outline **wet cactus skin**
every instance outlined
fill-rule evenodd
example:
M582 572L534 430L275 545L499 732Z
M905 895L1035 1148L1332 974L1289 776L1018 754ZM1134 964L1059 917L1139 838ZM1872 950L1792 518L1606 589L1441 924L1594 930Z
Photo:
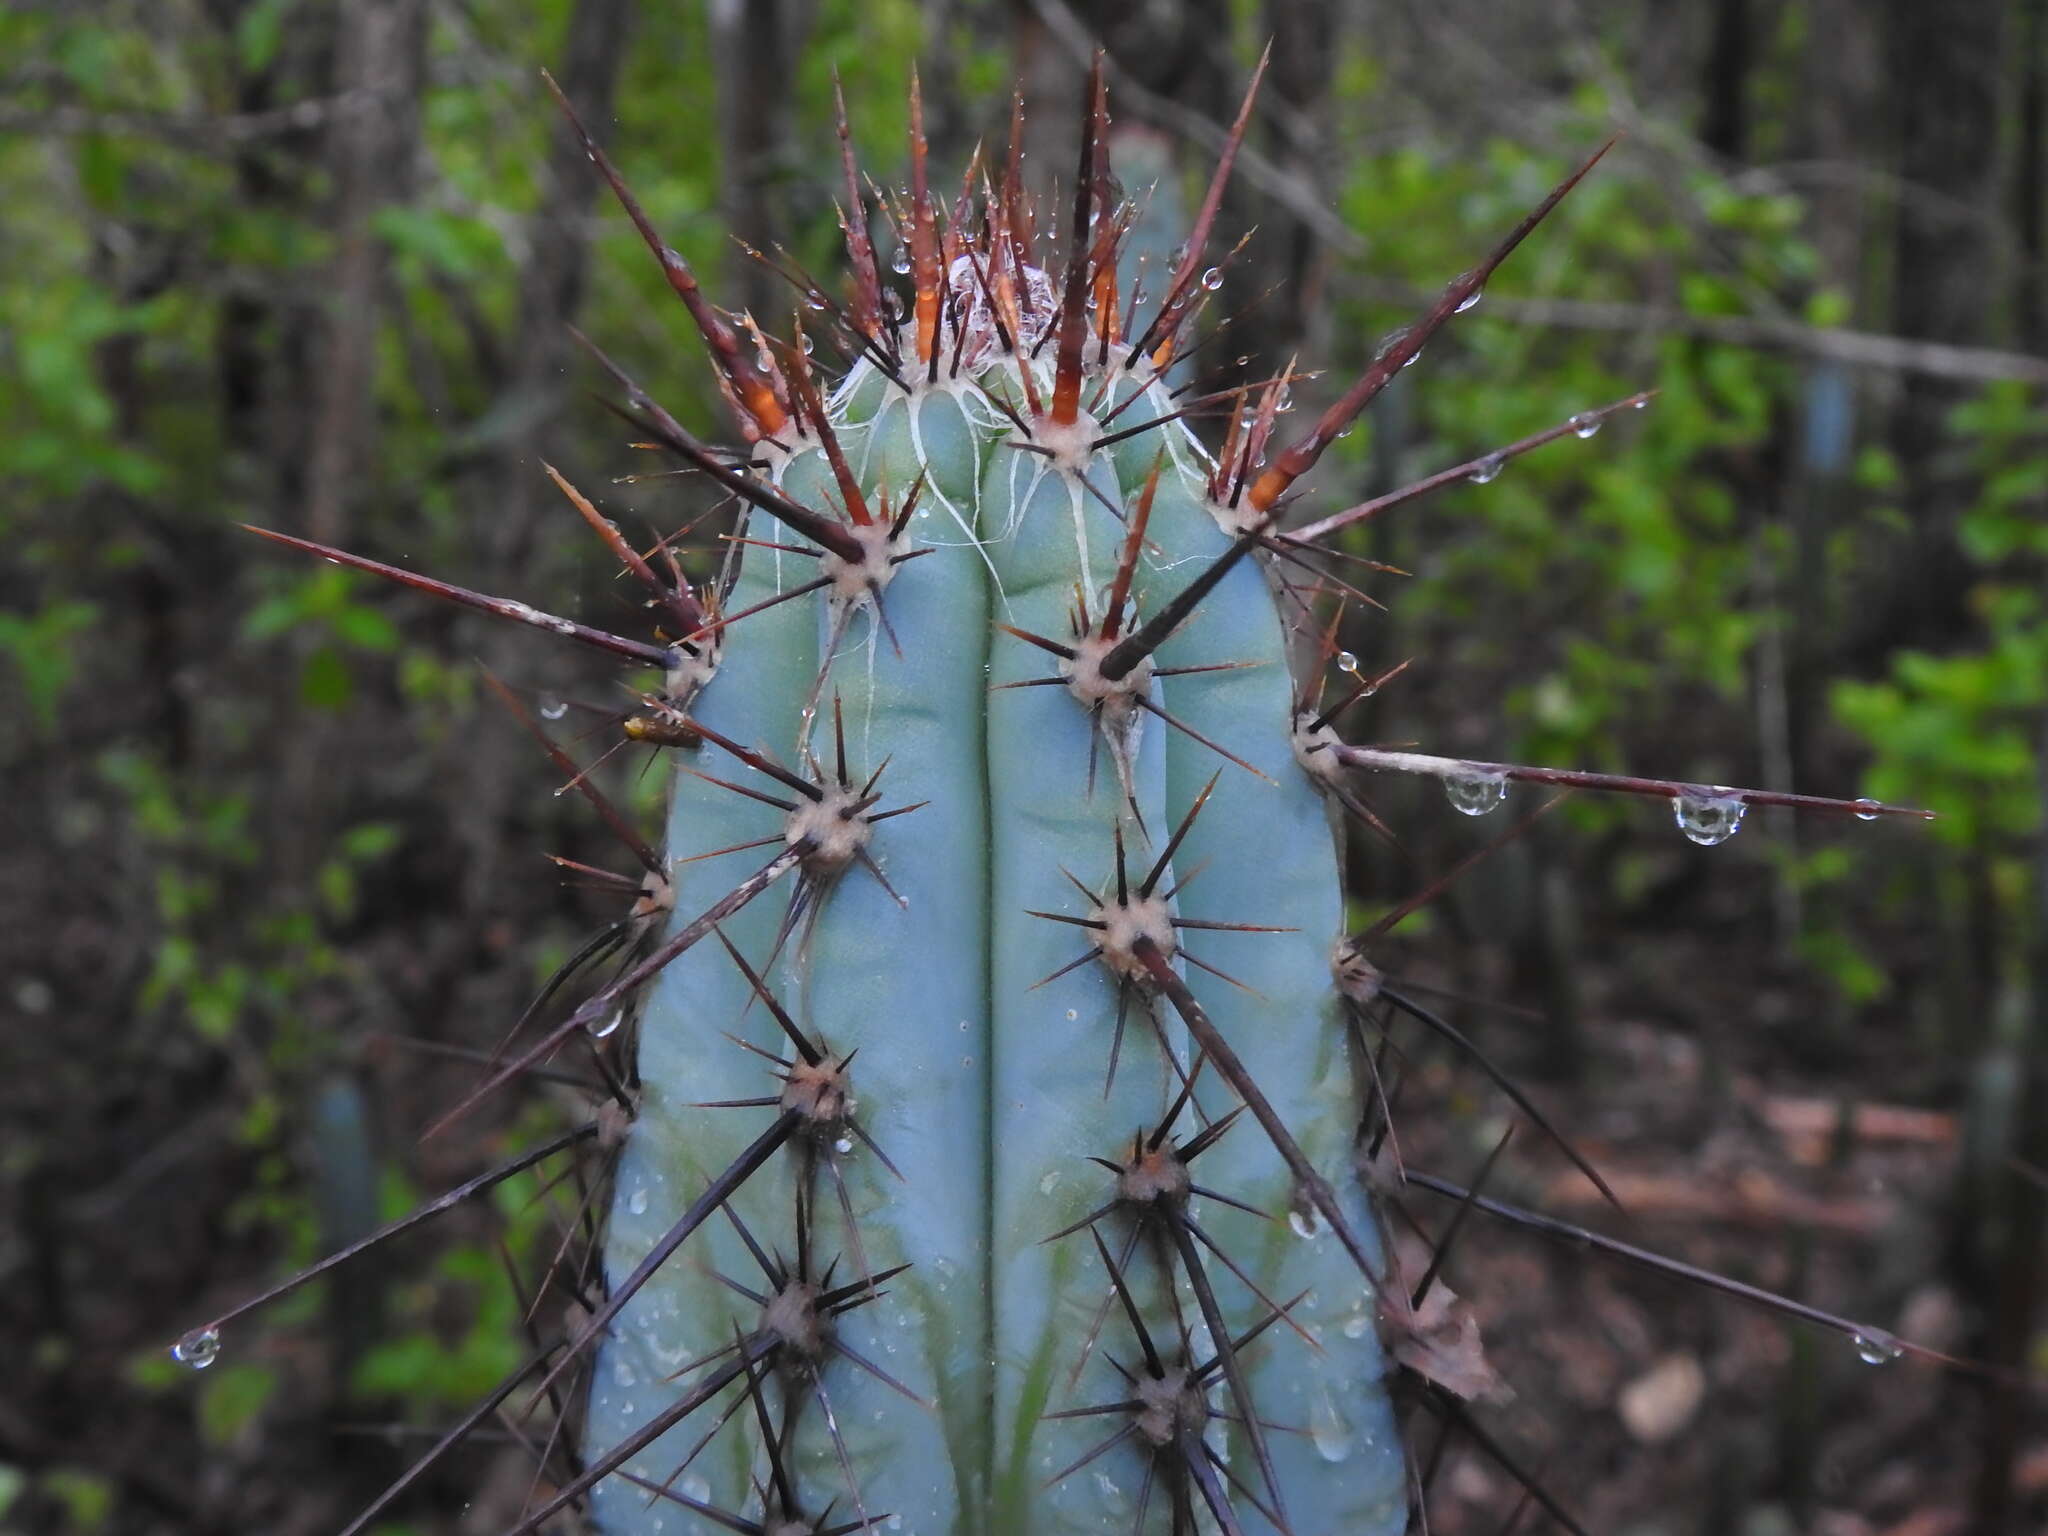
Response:
M1372 1231L1364 1194L1348 1164L1361 1070L1332 1014L1327 955L1342 915L1336 858L1321 798L1290 757L1288 638L1264 573L1243 562L1158 652L1161 669L1235 662L1235 670L1153 678L1156 704L1250 766L1240 766L1145 711L1116 743L1067 686L1000 687L1056 674L1054 658L993 625L1068 638L1075 589L1098 594L1112 579L1129 520L1159 466L1133 586L1141 619L1230 546L1207 496L1208 456L1180 426L1160 429L1147 457L1097 452L1075 471L1001 445L1017 428L989 397L1023 401L1014 363L1002 359L971 380L887 393L874 416L867 368L842 384L835 433L869 497L925 477L913 528L936 552L906 567L885 592L886 630L870 605L847 621L825 682L860 774L885 760L888 803L929 802L876 833L873 856L906 906L857 868L822 891L808 932L770 969L783 905L760 902L727 931L829 1050L858 1053L850 1074L864 1124L904 1178L862 1149L836 1152L868 1265L913 1264L879 1304L843 1321L852 1345L935 1408L927 1413L861 1371L829 1363L822 1377L864 1505L924 1531L1099 1529L1101 1478L1044 1482L1104 1435L1103 1421L1043 1419L1045 1412L1122 1397L1106 1357L1132 1351L1111 1327L1070 1387L1109 1280L1084 1235L1041 1241L1114 1197L1114 1180L1087 1157L1114 1157L1168 1109L1190 1051L1165 1001L1129 983L1116 1080L1103 1091L1118 1015L1118 976L1098 961L1033 987L1086 949L1090 931L1030 914L1088 915L1062 868L1095 885L1110 879L1117 826L1139 874L1213 777L1215 786L1164 877L1206 865L1181 913L1284 930L1189 939L1252 992L1196 970L1193 987L1321 1166L1346 1183L1357 1229ZM1283 1326L1246 1353L1243 1376L1262 1414L1313 1432L1272 1439L1288 1512L1306 1528L1397 1529L1406 1511L1369 1284L1334 1240L1316 1236L1274 1149L1240 1126L1205 1155L1203 1178L1269 1219L1210 1203L1202 1227L1276 1301L1308 1294L1289 1314L1321 1352ZM615 1284L758 1128L759 1116L691 1106L761 1093L763 1063L718 1038L721 1026L774 1049L775 1028L723 952L699 945L663 971L639 1019L642 1098L614 1194L608 1270ZM814 751L831 725L801 718L837 615L799 600L735 626L721 671L691 708L708 726L796 761L806 724ZM588 1447L601 1451L682 1386L654 1380L721 1342L701 1325L746 1309L714 1276L681 1264L659 1275L625 1311L597 1367ZM772 834L778 813L681 772L669 829L676 850L725 846ZM750 1229L787 1236L806 1153L750 1181L734 1201ZM1163 1339L1175 1338L1165 1283L1188 1284L1170 1247L1147 1231L1127 1269ZM717 1503L743 1506L754 1454L737 1434L693 1463ZM826 1491L845 1484L819 1408L799 1418L794 1463ZM756 546L730 602L743 608L810 577ZM812 1241L843 1258L851 1244L827 1174L813 1172ZM1258 1299L1210 1258L1215 1303L1233 1331L1261 1321ZM1174 409L1144 360L1129 382L1088 370L1084 396L1143 386L1139 421ZM692 914L731 885L712 860L677 873L676 912ZM788 491L820 490L822 447L804 441L768 472ZM616 1481L599 1488L607 1528L647 1530L643 1495ZM752 1266L737 1232L708 1231L698 1259L737 1278ZM1141 1451L1120 1446L1095 1466L1132 1499L1144 1477ZM630 1464L658 1480L696 1437L682 1425ZM1213 1115L1233 1107L1229 1088L1212 1077L1196 1094ZM1105 1219L1115 1249L1134 1220Z

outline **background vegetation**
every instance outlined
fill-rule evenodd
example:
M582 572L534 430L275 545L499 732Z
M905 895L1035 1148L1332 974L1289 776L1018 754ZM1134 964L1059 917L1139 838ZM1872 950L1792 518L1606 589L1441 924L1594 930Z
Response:
M16 0L0 17L0 1067L0 1529L71 1533L332 1531L522 1349L499 1254L551 1247L578 1198L531 1182L238 1328L203 1376L173 1367L164 1348L189 1323L521 1145L558 1113L540 1097L421 1144L417 1132L474 1074L447 1050L487 1047L600 911L537 858L611 854L478 685L477 659L545 697L605 703L612 681L543 645L259 545L236 521L279 526L604 622L632 616L537 468L544 455L628 522L672 528L703 503L674 481L610 484L638 466L563 332L573 319L704 431L718 430L696 342L537 87L545 63L605 134L656 220L730 305L781 317L791 298L727 233L833 271L831 76L840 73L871 167L894 176L913 61L946 164L1001 130L1013 78L1039 102L1032 162L1057 167L1087 39L1109 44L1118 116L1196 176L1264 38L1277 61L1227 219L1259 234L1223 296L1246 316L1213 354L1301 355L1341 377L1605 133L1627 140L1321 471L1316 504L1332 508L1647 385L1655 408L1376 524L1356 548L1413 572L1345 637L1369 667L1417 658L1356 730L1480 755L1917 802L1943 813L1930 829L1752 819L1727 847L1695 850L1655 804L1574 804L1389 941L1388 966L1468 1000L1454 1008L1615 1179L1645 1241L1965 1355L2039 1373L2048 960L2043 762L2048 755L2048 357L2048 7L2039 0L1537 0L1196 0L1073 7L1051 0L348 0ZM1454 1269L1520 1399L1488 1417L1595 1530L1922 1535L2038 1528L2048 1509L2048 1441L2037 1391L1908 1362L1872 1371L1843 1345L1498 1229L1469 1237ZM1408 1065L1404 1152L1465 1175L1503 1122L1482 1083L1421 1052ZM426 1485L387 1531L487 1532L527 1494L527 1460L503 1430ZM1411 864L1361 851L1359 910L1383 909L1493 830L1390 792ZM1493 1531L1513 1497L1483 1461L1448 1459L1432 1529ZM1531 1146L1498 1179L1509 1196L1613 1226L1558 1161ZM614 764L617 791L652 807L659 776Z

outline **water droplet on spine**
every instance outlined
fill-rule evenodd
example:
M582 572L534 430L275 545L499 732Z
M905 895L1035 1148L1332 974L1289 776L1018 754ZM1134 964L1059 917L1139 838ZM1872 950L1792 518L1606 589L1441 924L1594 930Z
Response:
M171 1349L173 1360L194 1370L205 1370L218 1358L220 1347L220 1335L218 1329L209 1326L186 1333Z
M602 1039L614 1033L622 1022L625 1009L622 1007L612 1012L603 1022L588 1027L588 1032L593 1038Z
M1340 651L1335 658L1335 663L1339 670L1351 674L1356 674L1359 670L1360 665L1359 660L1355 654L1348 651Z
M1475 463L1468 476L1472 483L1482 485L1490 483L1498 477L1505 465L1505 457L1497 452L1486 456Z
M557 699L550 698L542 701L539 708L539 714L544 720L555 721L564 717L568 707L565 702Z
M1482 296L1481 290L1475 288L1455 305L1454 313L1462 314L1468 312L1478 304Z
M1203 273L1201 280L1202 287L1206 290L1213 292L1218 290L1223 286L1224 277L1220 268L1212 266Z
M1714 846L1726 841L1739 829L1747 808L1746 802L1738 795L1717 793L1711 790L1693 790L1679 794L1673 801L1674 819L1680 831L1691 841L1702 846Z
M1905 1352L1900 1342L1889 1334L1874 1331L1857 1333L1852 1337L1859 1359L1866 1364L1877 1366L1887 1365L1899 1359Z
M1879 802L1866 796L1854 802L1858 808L1855 813L1857 819L1865 822L1877 820L1879 816Z
M1569 423L1576 437L1583 439L1589 439L1598 433L1602 424L1601 419L1590 413L1578 413L1569 418Z
M1443 780L1444 792L1451 806L1464 815L1479 816L1487 814L1503 802L1507 792L1506 776L1498 771L1481 770L1447 775Z

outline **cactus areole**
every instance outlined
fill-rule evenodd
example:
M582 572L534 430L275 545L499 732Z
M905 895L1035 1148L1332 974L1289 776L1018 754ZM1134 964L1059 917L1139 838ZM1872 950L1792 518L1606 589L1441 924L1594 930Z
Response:
M1089 81L1071 209L1039 209L1020 180L1016 110L1008 159L942 208L929 183L914 81L909 186L871 206L840 113L849 280L841 294L798 281L790 330L715 309L564 101L571 124L703 334L741 443L707 447L601 352L637 434L716 485L738 509L716 583L693 588L670 550L641 553L559 474L557 486L650 596L658 637L635 640L278 533L270 538L606 652L649 671L623 734L674 761L665 853L642 838L506 690L504 696L643 867L617 883L624 911L571 965L616 958L618 969L554 1024L537 1012L462 1110L582 1037L611 1089L590 1122L437 1199L380 1238L567 1150L611 1169L594 1284L556 1337L465 1421L471 1426L517 1391L582 1408L579 1449L508 1533L539 1532L573 1507L607 1536L728 1530L780 1536L1254 1532L1396 1536L1408 1526L1412 1474L1392 1409L1395 1385L1451 1423L1494 1385L1470 1317L1428 1273L1405 1277L1386 1248L1370 1182L1383 1118L1366 1012L1394 995L1343 918L1338 837L1352 824L1385 832L1358 789L1362 771L1436 775L1468 815L1499 804L1511 779L1663 797L1686 808L1776 802L1868 819L1900 808L1361 749L1341 739L1338 715L1381 685L1331 645L1347 593L1317 544L1349 523L1447 485L1493 480L1506 460L1645 402L1623 399L1375 500L1308 519L1287 516L1296 482L1600 156L1588 161L1463 274L1305 432L1283 433L1290 374L1203 395L1184 367L1222 278L1210 230L1258 88L1256 74L1181 249L1140 262L1137 208L1114 195L1100 63ZM247 1303L186 1336L177 1358L204 1366ZM1224 422L1212 450L1181 419L1198 404ZM873 214L894 228L890 279L869 232ZM811 360L813 336L848 360L835 379ZM266 1294L277 1295L366 1248L364 1241ZM1329 665L1352 676L1326 708ZM419 1467L349 1528L363 1530Z

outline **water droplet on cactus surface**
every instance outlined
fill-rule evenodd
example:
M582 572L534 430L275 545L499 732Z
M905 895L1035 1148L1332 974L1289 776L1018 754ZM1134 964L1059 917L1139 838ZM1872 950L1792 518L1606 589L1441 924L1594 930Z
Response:
M1338 1410L1326 1385L1318 1391L1310 1416L1310 1437L1317 1451L1325 1462L1335 1463L1343 1461L1352 1453L1354 1435L1352 1428Z
M1445 795L1452 807L1464 815L1473 816L1485 815L1503 802L1508 791L1505 774L1497 771L1475 771L1445 776L1443 783Z
M1475 288L1474 290L1461 299L1455 307L1454 313L1466 313L1478 304L1482 296L1481 290Z
M1339 670L1355 675L1359 670L1360 663L1355 654L1348 651L1340 651L1335 658L1335 663Z
M1248 366L1252 360L1249 354L1241 354L1235 360L1235 366L1242 368Z
M843 1137L834 1142L834 1152L843 1155L851 1153L855 1147L851 1138Z
M1601 420L1590 413L1578 413L1569 418L1569 423L1576 437L1583 439L1589 439L1598 433L1602 424Z
M1078 1020L1078 1011L1075 1009L1070 1009L1066 1011L1066 1018L1070 1021Z
M905 247L898 250L892 262L892 268L898 275L907 275L911 269L911 260L909 250Z
M1863 821L1873 821L1879 818L1878 801L1867 797L1857 799L1855 804L1858 808L1855 813L1857 819Z
M1505 464L1505 457L1497 452L1486 456L1475 463L1468 476L1472 483L1482 485L1490 483L1499 476Z
M187 1333L173 1346L171 1353L174 1360L194 1370L205 1370L217 1359L220 1349L220 1335L217 1328L206 1327Z
M643 1186L634 1189L627 1202L629 1211L635 1215L644 1215L648 1207L648 1190Z
M1869 1365L1878 1366L1889 1364L1899 1359L1904 1353L1904 1349L1897 1339L1888 1334L1880 1332L1858 1333L1853 1336L1853 1343L1860 1360Z
M1202 274L1201 282L1204 289L1213 292L1218 290L1223 286L1224 277L1220 267L1211 266Z
M549 697L541 702L539 712L542 718L551 721L562 719L567 712L568 705L563 701Z
M709 1501L711 1490L708 1480L703 1476L693 1473L684 1477L678 1486L684 1496L702 1503Z
M1371 1326L1371 1319L1367 1312L1362 1309L1349 1316L1342 1326L1341 1331L1346 1338L1355 1339L1363 1337Z
M1708 789L1684 792L1675 798L1673 805L1674 819L1680 831L1691 841L1702 846L1715 846L1729 839L1739 828L1747 808L1745 801L1738 795L1718 794Z
M809 300L809 308L820 313L828 308L828 300L821 294L813 292Z
M1288 1215L1289 1227L1296 1237L1305 1240L1317 1240L1329 1229L1320 1212L1313 1210L1306 1211L1291 1209Z
M1038 1183L1039 1194L1049 1196L1061 1180L1061 1172L1056 1169L1044 1175Z

